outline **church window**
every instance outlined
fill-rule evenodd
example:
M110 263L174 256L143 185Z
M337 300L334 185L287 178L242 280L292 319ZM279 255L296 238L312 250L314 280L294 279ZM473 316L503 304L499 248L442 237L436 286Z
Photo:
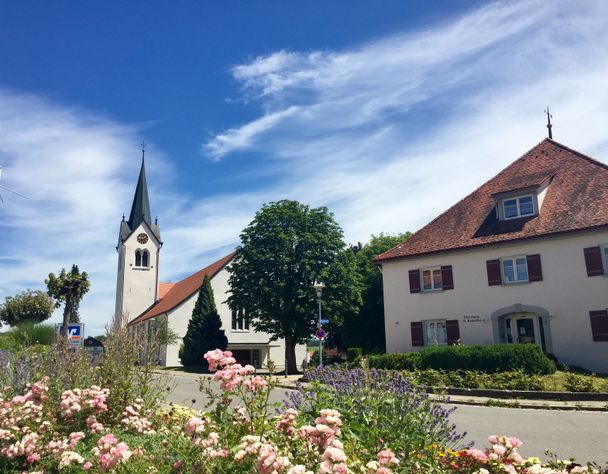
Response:
M250 330L250 318L246 315L245 311L241 309L242 310L232 310L231 327L232 331L247 332Z
M137 249L135 252L135 265L133 265L137 268L149 268L149 261L150 259L148 250L143 250Z

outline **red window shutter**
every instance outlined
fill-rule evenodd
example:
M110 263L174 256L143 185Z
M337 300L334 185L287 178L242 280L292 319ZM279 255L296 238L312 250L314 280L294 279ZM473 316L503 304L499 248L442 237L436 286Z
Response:
M599 276L604 274L604 270L602 262L601 250L599 246L595 247L584 248L584 253L587 272L588 277Z
M449 346L457 343L460 341L459 322L458 320L447 320L446 323L447 339Z
M488 284L491 286L500 285L502 284L501 275L500 260L496 259L497 260L488 260L486 263L487 268Z
M527 255L528 278L530 282L541 281L543 280L542 272L541 259L539 254L533 254L531 255Z
M443 266L441 267L442 279L442 286L443 290L450 290L454 289L453 274L451 265L447 265L449 266Z
M422 322L411 322L411 328L412 346L416 347L417 346L423 346L424 344L423 335L423 331Z
M603 310L599 311L589 311L590 316L593 341L597 342L604 341L608 341L608 310Z
M410 293L417 293L421 291L420 284L420 272L417 268L416 270L410 270L409 273L409 277Z

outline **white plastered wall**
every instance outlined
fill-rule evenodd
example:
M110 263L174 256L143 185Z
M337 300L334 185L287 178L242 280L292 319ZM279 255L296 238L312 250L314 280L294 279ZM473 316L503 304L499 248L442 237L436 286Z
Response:
M213 277L211 281L216 305L222 322L222 326L228 339L228 344L251 343L267 344L270 339L270 335L266 333L256 332L252 329L248 332L231 330L231 310L225 302L229 294L229 286L228 281L229 273L225 267ZM188 324L198 296L198 292L188 298L180 305L168 313L170 326L178 335L178 342L174 345L167 347L163 359L163 365L172 366L179 366L179 347L187 331ZM283 340L278 340L270 343L270 348L266 357L261 362L264 368L270 358L276 366L282 369L284 365L285 345ZM296 347L296 359L300 367L306 356L306 346L301 344Z
M127 320L131 320L143 312L155 302L157 295L158 277L158 261L160 244L154 235L146 225L140 224L134 232L130 235L126 241L119 245L119 263L117 289L116 313L129 316ZM149 268L135 268L135 253L137 249L149 251ZM148 241L144 244L137 242L137 236L144 232L148 237Z
M562 362L602 373L608 373L608 342L593 342L588 311L606 309L608 305L608 276L587 277L583 248L608 244L608 230L583 234L568 234L564 236L497 245L466 251L455 251L433 256L396 260L383 263L385 318L387 352L405 352L418 349L412 347L410 322L434 319L458 319L462 344L481 344L497 342L492 315L502 309L512 308L526 311L530 308L544 308L550 329L551 350ZM486 261L510 256L536 254L541 254L543 281L530 283L495 286L488 286ZM454 283L454 290L410 294L408 270L452 264ZM465 315L474 317L477 322L465 322Z

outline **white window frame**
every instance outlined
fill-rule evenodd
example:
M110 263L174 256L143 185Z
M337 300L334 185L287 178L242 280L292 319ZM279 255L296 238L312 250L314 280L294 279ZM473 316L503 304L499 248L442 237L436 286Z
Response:
M514 284L529 283L529 274L527 260L527 255L517 255L513 256L505 257L500 259L501 279L503 284ZM517 279L518 276L517 271L517 260L522 258L525 262L526 268L526 279L524 280ZM513 269L515 280L511 281L507 281L504 265L505 261L511 261L513 264Z
M600 246L599 244L601 258L603 266L604 274L604 275L608 275L608 244L601 244Z
M434 292L443 290L443 279L442 277L441 266L433 266L435 267L420 268L420 292ZM431 288L425 289L424 284L424 271L430 271L431 279ZM441 279L441 283L439 287L435 287L433 276L434 272L438 270L440 273Z
M516 219L516 218L533 216L537 214L537 206L535 196L534 194L526 194L524 195L506 197L501 200L502 214L503 219L506 220ZM520 200L530 196L532 205L532 213L528 214L522 214L521 209ZM516 215L511 217L507 217L506 213L505 204L507 202L515 199L517 211Z
M424 346L431 346L436 345L441 346L448 345L447 330L447 319L434 319L432 320L427 320L423 321L423 330ZM437 326L440 322L443 324L444 337L444 341L438 341L436 336L437 334ZM430 339L430 328L435 325L435 339L433 340Z
M133 263L133 267L134 269L143 270L149 270L151 265L150 258L151 260L151 255L149 251L146 249L137 248L133 254L134 258ZM148 265L147 266L143 266L144 254L147 254L147 261ZM140 254L140 265L137 265L137 255L138 251Z

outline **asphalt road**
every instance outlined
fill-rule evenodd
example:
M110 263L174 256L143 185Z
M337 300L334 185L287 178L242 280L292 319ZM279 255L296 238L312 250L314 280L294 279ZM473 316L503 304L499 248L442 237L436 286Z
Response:
M544 450L549 449L561 459L575 457L579 462L594 461L608 464L608 412L588 412L527 409L459 405L451 417L459 432L468 432L464 442L474 442L476 447L481 448L486 445L487 436L493 434L504 434L519 437L524 443L519 452L525 457L536 456L545 459ZM170 377L169 384L172 388L167 394L167 401L182 405L203 408L203 395L199 392L197 381L190 376ZM281 402L286 396L287 390L277 389L271 393L270 401Z

